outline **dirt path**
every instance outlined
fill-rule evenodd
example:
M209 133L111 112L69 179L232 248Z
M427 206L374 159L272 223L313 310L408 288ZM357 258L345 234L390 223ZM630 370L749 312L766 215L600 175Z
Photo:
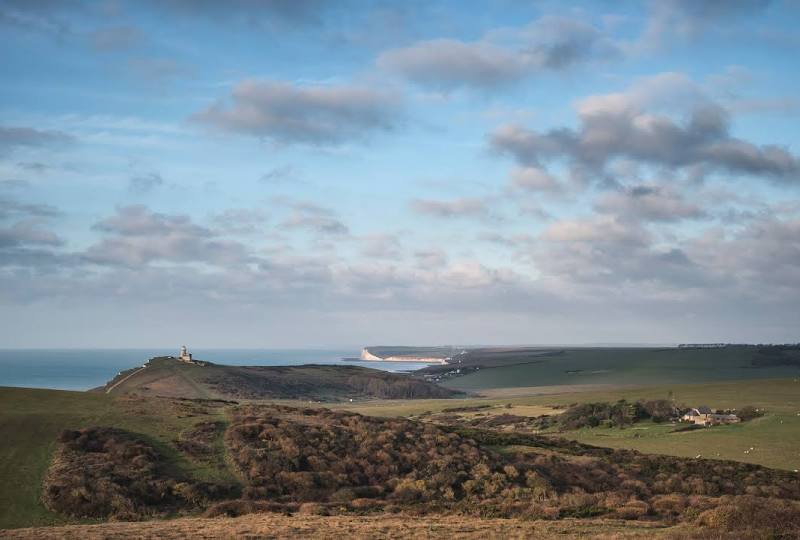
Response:
M106 394L109 394L115 388L135 375L139 373L147 368L147 366L143 366L114 384L106 390Z

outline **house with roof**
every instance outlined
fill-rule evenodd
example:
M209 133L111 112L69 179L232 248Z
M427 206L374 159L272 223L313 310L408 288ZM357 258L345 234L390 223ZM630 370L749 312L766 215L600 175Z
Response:
M698 425L707 426L725 424L737 423L742 420L734 414L716 411L706 406L700 406L698 407L689 409L681 418L682 421L690 422Z

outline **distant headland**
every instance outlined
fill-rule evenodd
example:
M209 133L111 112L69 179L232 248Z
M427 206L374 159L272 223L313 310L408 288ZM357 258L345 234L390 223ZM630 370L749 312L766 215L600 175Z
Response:
M177 398L238 400L263 399L297 399L327 402L368 399L423 399L452 397L461 394L412 375L395 373L351 365L333 365L311 364L295 366L238 366L224 365L197 359L183 346L177 356L162 356L152 358L142 365L119 373L103 386L93 391L109 394L131 394Z
M378 362L413 362L431 364L447 364L457 355L466 352L461 349L448 346L426 347L394 346L370 346L362 348L359 360L363 361Z

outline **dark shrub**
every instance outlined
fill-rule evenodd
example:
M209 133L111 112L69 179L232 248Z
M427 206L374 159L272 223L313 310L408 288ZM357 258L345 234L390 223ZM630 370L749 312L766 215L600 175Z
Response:
M737 416L743 421L748 421L760 417L761 417L765 414L752 406L746 406L736 411Z
M137 519L185 508L193 508L204 504L214 498L230 496L230 489L203 483L190 482L167 473L162 465L163 459L154 448L131 433L112 428L93 427L77 431L69 430L62 432L58 439L60 443L44 481L43 499L48 508L73 517L86 518L112 517L118 519Z
M291 505L263 501L241 500L231 500L218 503L211 506L203 513L203 517L234 517L254 513L264 513L268 512L277 513L283 513L292 512L297 510L297 505Z
M443 501L455 501L468 497L474 498L499 497L513 485L530 496L535 489L526 485L526 474L533 466L509 467L505 458L480 448L472 440L428 424L395 418L383 419L319 409L312 412L277 406L265 407L242 407L236 411L225 438L231 458L251 486L245 490L245 497L281 501L345 503L360 498L387 498L406 504ZM535 487L540 493L546 480L542 478Z
M766 499L748 496L724 498L719 505L700 514L696 523L714 530L735 532L744 534L749 531L760 531L765 538L788 539L800 538L800 506L796 502L777 499Z
M653 400L642 402L641 404L647 416L651 418L655 422L661 422L666 421L678 415L678 411L672 401L664 399Z

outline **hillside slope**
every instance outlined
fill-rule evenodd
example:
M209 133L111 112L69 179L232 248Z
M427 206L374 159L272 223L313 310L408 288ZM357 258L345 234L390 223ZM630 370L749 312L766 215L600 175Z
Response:
M108 395L100 393L0 387L0 497L0 529L16 527L65 523L66 517L46 509L42 501L42 489L47 470L52 464L58 445L57 439L64 430L76 430L98 425L109 426L138 434L159 452L162 464L181 478L227 484L237 481L223 461L223 456L196 457L182 450L179 442L187 438L196 439L193 433L198 422L226 422L225 404L220 402L194 402L177 399L163 399L125 395ZM6 531L0 531L1 538Z
M676 458L597 448L557 439L488 430L453 428L394 418L378 418L320 408L300 408L277 405L247 405L230 408L223 446L207 445L207 451L227 454L241 484L200 480L163 464L169 453L135 432L99 427L61 432L56 457L48 471L44 492L48 507L74 519L128 520L204 512L205 518L265 512L337 515L396 513L518 518L530 520L596 518L690 524L714 533L753 528L735 538L798 537L800 524L800 486L792 473L732 462ZM177 445L181 453L196 453L193 446Z
M123 372L98 391L114 394L129 394L208 399L293 399L320 401L339 401L351 399L419 399L452 397L460 393L411 376L348 365L256 366L231 366L215 364L199 365L185 364L167 356L152 359L142 367Z
M655 384L714 383L726 381L783 378L796 378L800 372L794 362L793 351L768 348L774 354L764 355L757 346L730 346L723 348L706 349L698 348L621 348L599 347L553 349L474 349L461 356L451 365L429 367L419 371L418 375L441 381L444 386L465 391L474 392L500 388L571 385L643 386Z
M800 531L800 489L795 474L725 461L672 458L597 448L540 436L438 426L396 418L378 418L315 408L297 408L275 405L234 405L226 402L4 388L0 392L0 470L0 528L66 523L88 518L143 519L164 515L205 513L208 518L254 512L305 514L297 519L273 524L288 535L296 525L298 534L316 514L334 514L332 521L369 537L397 536L397 512L425 515L442 523L441 536L489 532L481 518L567 519L549 526L537 521L550 534L565 530L580 535L570 522L573 518L627 519L636 531L643 522L737 528L736 515L761 516L759 528L791 527ZM105 527L20 531L25 537L181 537L170 524L110 524ZM227 521L180 521L183 533L212 534L206 526L223 527ZM587 531L609 533L605 523L586 523ZM526 535L519 522L509 522L509 535ZM408 529L405 536L424 535L426 531Z

